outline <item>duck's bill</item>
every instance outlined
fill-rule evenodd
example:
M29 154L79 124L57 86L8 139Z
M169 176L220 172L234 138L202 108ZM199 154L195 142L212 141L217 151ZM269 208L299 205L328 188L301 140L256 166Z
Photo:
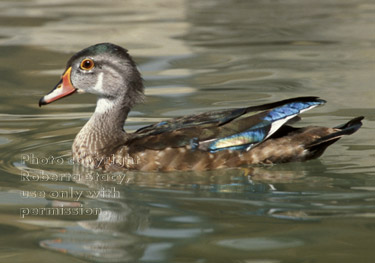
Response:
M69 67L65 72L62 77L58 84L57 84L53 90L39 100L39 106L45 105L74 93L77 89L73 87L73 86L70 79L71 67Z

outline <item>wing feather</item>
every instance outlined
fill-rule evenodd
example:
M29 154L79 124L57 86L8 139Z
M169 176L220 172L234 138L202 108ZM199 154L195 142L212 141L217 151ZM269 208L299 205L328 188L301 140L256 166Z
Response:
M181 117L161 122L141 128L132 134L129 144L134 149L151 149L160 150L167 147L182 147L187 145L191 145L193 150L196 149L214 152L227 149L236 150L247 150L265 140L290 120L294 120L301 113L326 102L316 97L299 97L273 103L250 107L220 111L215 111Z

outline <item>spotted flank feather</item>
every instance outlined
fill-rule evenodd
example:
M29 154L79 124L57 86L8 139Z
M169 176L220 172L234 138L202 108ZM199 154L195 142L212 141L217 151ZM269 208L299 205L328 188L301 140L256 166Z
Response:
M277 102L244 108L208 112L201 114L191 115L164 121L145 127L136 131L128 142L127 152L132 156L141 157L141 163L147 164L136 169L147 171L204 170L264 163L279 163L295 161L303 161L319 157L329 145L333 143L343 136L354 132L360 128L363 117L356 118L343 125L332 128L313 126L298 128L290 127L291 123L299 120L299 114L325 103L325 101L315 97L300 97Z

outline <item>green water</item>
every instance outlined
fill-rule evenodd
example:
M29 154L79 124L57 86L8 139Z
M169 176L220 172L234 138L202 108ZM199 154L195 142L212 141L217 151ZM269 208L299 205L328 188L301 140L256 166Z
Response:
M226 262L241 263L315 262L373 262L375 238L375 15L375 4L371 0L295 1L197 1L193 0L125 1L51 1L47 0L21 1L0 0L0 262L165 262L188 263ZM145 79L147 101L133 110L125 127L129 131L162 119L210 110L264 103L296 96L320 96L328 101L327 105L306 113L300 125L334 126L360 114L366 117L363 127L354 135L344 138L329 148L320 159L308 162L197 173L170 173L164 174L131 172L112 174L84 170L70 163L72 140L94 110L95 97L91 95L75 95L42 108L38 108L38 99L51 90L57 82L68 58L75 52L91 44L110 41L128 48L136 61Z

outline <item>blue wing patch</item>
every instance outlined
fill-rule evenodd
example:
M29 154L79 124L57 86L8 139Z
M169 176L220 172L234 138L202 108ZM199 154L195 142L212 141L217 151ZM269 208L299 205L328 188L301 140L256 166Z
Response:
M253 126L248 130L219 139L200 142L194 141L191 145L193 150L198 148L212 152L215 152L223 150L249 150L252 146L261 142L270 136L289 120L303 112L324 103L324 101L313 101L309 102L293 102L274 108L261 118L259 123Z
M293 102L276 108L272 109L264 119L265 121L269 121L271 122L286 118L293 115L296 115L304 111L311 109L311 108L325 103L322 101L313 101L311 102Z
M244 150L251 146L252 145L260 142L265 138L267 134L267 130L264 128L257 128L255 129L247 130L247 131L237 134L232 135L224 138L219 139L213 142L209 145L208 149L210 152L214 152L222 150Z

